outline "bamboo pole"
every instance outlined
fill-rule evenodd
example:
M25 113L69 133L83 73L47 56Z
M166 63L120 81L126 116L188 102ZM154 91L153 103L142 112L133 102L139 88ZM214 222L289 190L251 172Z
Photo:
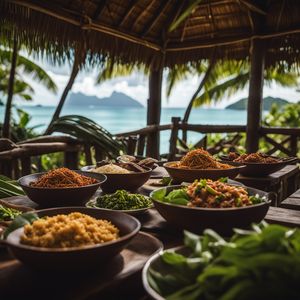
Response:
M163 69L162 67L157 70L151 70L149 78L149 96L147 110L147 125L159 125L160 121L161 111L161 97L162 81ZM147 138L147 147L146 154L151 157L159 159L160 132L158 130L149 134Z
M264 73L265 51L265 42L261 40L253 40L252 45L250 78L249 89L249 93L247 113L247 127L246 131L247 135L246 142L246 149L248 153L255 152L258 150L259 146L260 129L261 125L262 105L263 93Z
M10 138L10 130L11 112L13 97L14 87L16 64L17 66L18 49L17 40L15 36L14 36L12 57L10 73L8 85L8 93L6 105L5 110L4 124L3 125L2 137L6 138Z

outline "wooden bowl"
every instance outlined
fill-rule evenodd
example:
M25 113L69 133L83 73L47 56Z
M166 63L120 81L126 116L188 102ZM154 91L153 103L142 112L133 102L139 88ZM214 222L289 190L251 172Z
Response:
M49 216L54 216L58 214L67 214L73 212L79 212L93 217L97 219L105 219L110 221L120 229L120 238L114 241L82 247L76 247L60 249L61 248L43 248L24 245L20 243L20 237L23 232L23 228L18 229L9 234L7 238L4 242L14 256L19 260L25 264L38 269L69 270L87 269L99 267L119 253L139 231L140 227L140 222L132 216L118 212L100 210L82 207L67 207L63 208L58 208L41 210L36 212L40 217Z
M241 169L240 174L244 175L245 176L257 177L266 176L270 174L280 170L281 169L285 166L290 164L294 164L298 162L298 158L296 157L291 157L283 159L281 161L273 163L262 163L246 162L242 162L244 163L230 161L227 156L221 156L223 164L224 163L228 163L237 166L245 165L245 168Z
M192 182L195 180L203 178L215 180L218 180L219 178L226 177L233 179L242 171L245 166L241 165L236 166L236 165L229 169L189 169L173 167L172 165L177 162L168 162L163 164L163 166L176 183L187 182Z
M46 172L28 175L20 178L18 181L19 184L29 198L40 206L44 208L49 207L58 207L83 205L87 201L94 195L97 190L106 180L106 176L102 174L95 174L90 172L76 171L79 174L89 177L93 177L99 181L97 183L79 187L71 188L48 188L36 187L30 186L30 183L39 179Z
M262 221L268 211L271 201L268 193L256 189L245 187L251 196L257 194L262 197L266 196L266 201L261 203L245 207L229 208L210 208L190 207L162 202L153 197L154 190L150 195L155 207L162 217L173 226L180 229L185 229L195 233L202 233L205 228L210 228L221 234L230 235L233 228L248 228L253 223L258 223ZM172 186L161 188L166 190L168 195L171 190L182 188L182 186Z
M145 183L149 180L152 170L153 169L147 168L147 171L143 172L138 172L123 174L114 174L104 173L107 178L106 182L102 183L101 189L106 193L112 193L116 191L117 190L122 189L133 192L135 191ZM90 171L88 171L92 169L96 166L88 166L81 168L82 171L86 171L90 174L100 174L98 173L94 173Z

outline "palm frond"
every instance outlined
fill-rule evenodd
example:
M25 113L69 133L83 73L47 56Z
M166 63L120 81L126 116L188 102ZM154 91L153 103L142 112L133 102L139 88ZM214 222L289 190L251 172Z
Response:
M198 97L194 100L193 107L198 107L204 104L216 103L224 99L224 97L229 97L234 94L238 91L243 89L247 84L249 79L249 72L245 72L247 73L242 73L219 84L209 89L205 88L205 91Z
M103 152L105 154L110 157L114 157L119 155L121 151L124 151L125 149L124 145L105 129L104 128L88 118L77 115L69 115L58 118L50 127L49 132L59 132L63 133L68 134L84 141L87 143L95 145L99 147Z

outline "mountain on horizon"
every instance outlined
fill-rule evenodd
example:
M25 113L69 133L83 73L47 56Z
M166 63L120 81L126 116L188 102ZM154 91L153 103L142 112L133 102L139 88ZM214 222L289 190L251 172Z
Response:
M284 99L280 98L269 97L265 97L264 99L263 97L263 110L268 111L270 110L273 104L275 104L279 106L280 107L290 103L290 102ZM225 109L242 110L247 110L248 98L245 98L241 99L236 102L225 107Z
M80 93L71 93L66 102L66 106L85 106L106 107L131 107L135 108L142 107L144 106L136 100L125 94L120 92L117 92L113 91L110 97L99 98L95 96L89 96L79 92Z

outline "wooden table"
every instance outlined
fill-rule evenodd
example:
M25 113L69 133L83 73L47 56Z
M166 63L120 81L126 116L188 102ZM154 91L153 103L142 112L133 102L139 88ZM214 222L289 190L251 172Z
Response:
M103 270L99 274L92 270L86 273L72 274L46 274L29 271L17 261L11 257L5 249L0 250L0 298L1 300L5 289L14 294L8 294L9 298L2 298L6 300L20 299L21 295L26 295L25 299L62 299L125 299L148 299L145 295L142 285L141 278L141 271L145 263L145 259L152 254L146 241L143 251L134 244L126 248L115 260L113 270L108 266L103 266ZM165 249L182 244L182 231L177 230L168 225L166 221L161 217L155 209L150 209L148 212L138 217L142 225L141 231L156 237L163 242ZM291 227L300 226L300 210L295 210L277 207L271 207L265 219L267 222L285 225ZM26 196L13 197L4 199L15 204L20 204L36 208L36 204L29 200ZM299 199L300 204L300 190L292 195L292 199ZM114 269L120 267L119 275L116 279L114 276ZM140 235L138 243L142 243L147 239ZM59 286L59 291L54 288ZM106 272L104 277L103 272Z
M247 186L255 188L269 192L274 192L277 196L277 205L279 206L282 201L299 188L299 184L300 172L298 165L287 165L280 170L271 174L267 176L261 177L251 177L240 175L234 179L246 185Z
M300 189L298 190L292 194L287 198L281 202L280 207L289 209L298 210L300 211Z

